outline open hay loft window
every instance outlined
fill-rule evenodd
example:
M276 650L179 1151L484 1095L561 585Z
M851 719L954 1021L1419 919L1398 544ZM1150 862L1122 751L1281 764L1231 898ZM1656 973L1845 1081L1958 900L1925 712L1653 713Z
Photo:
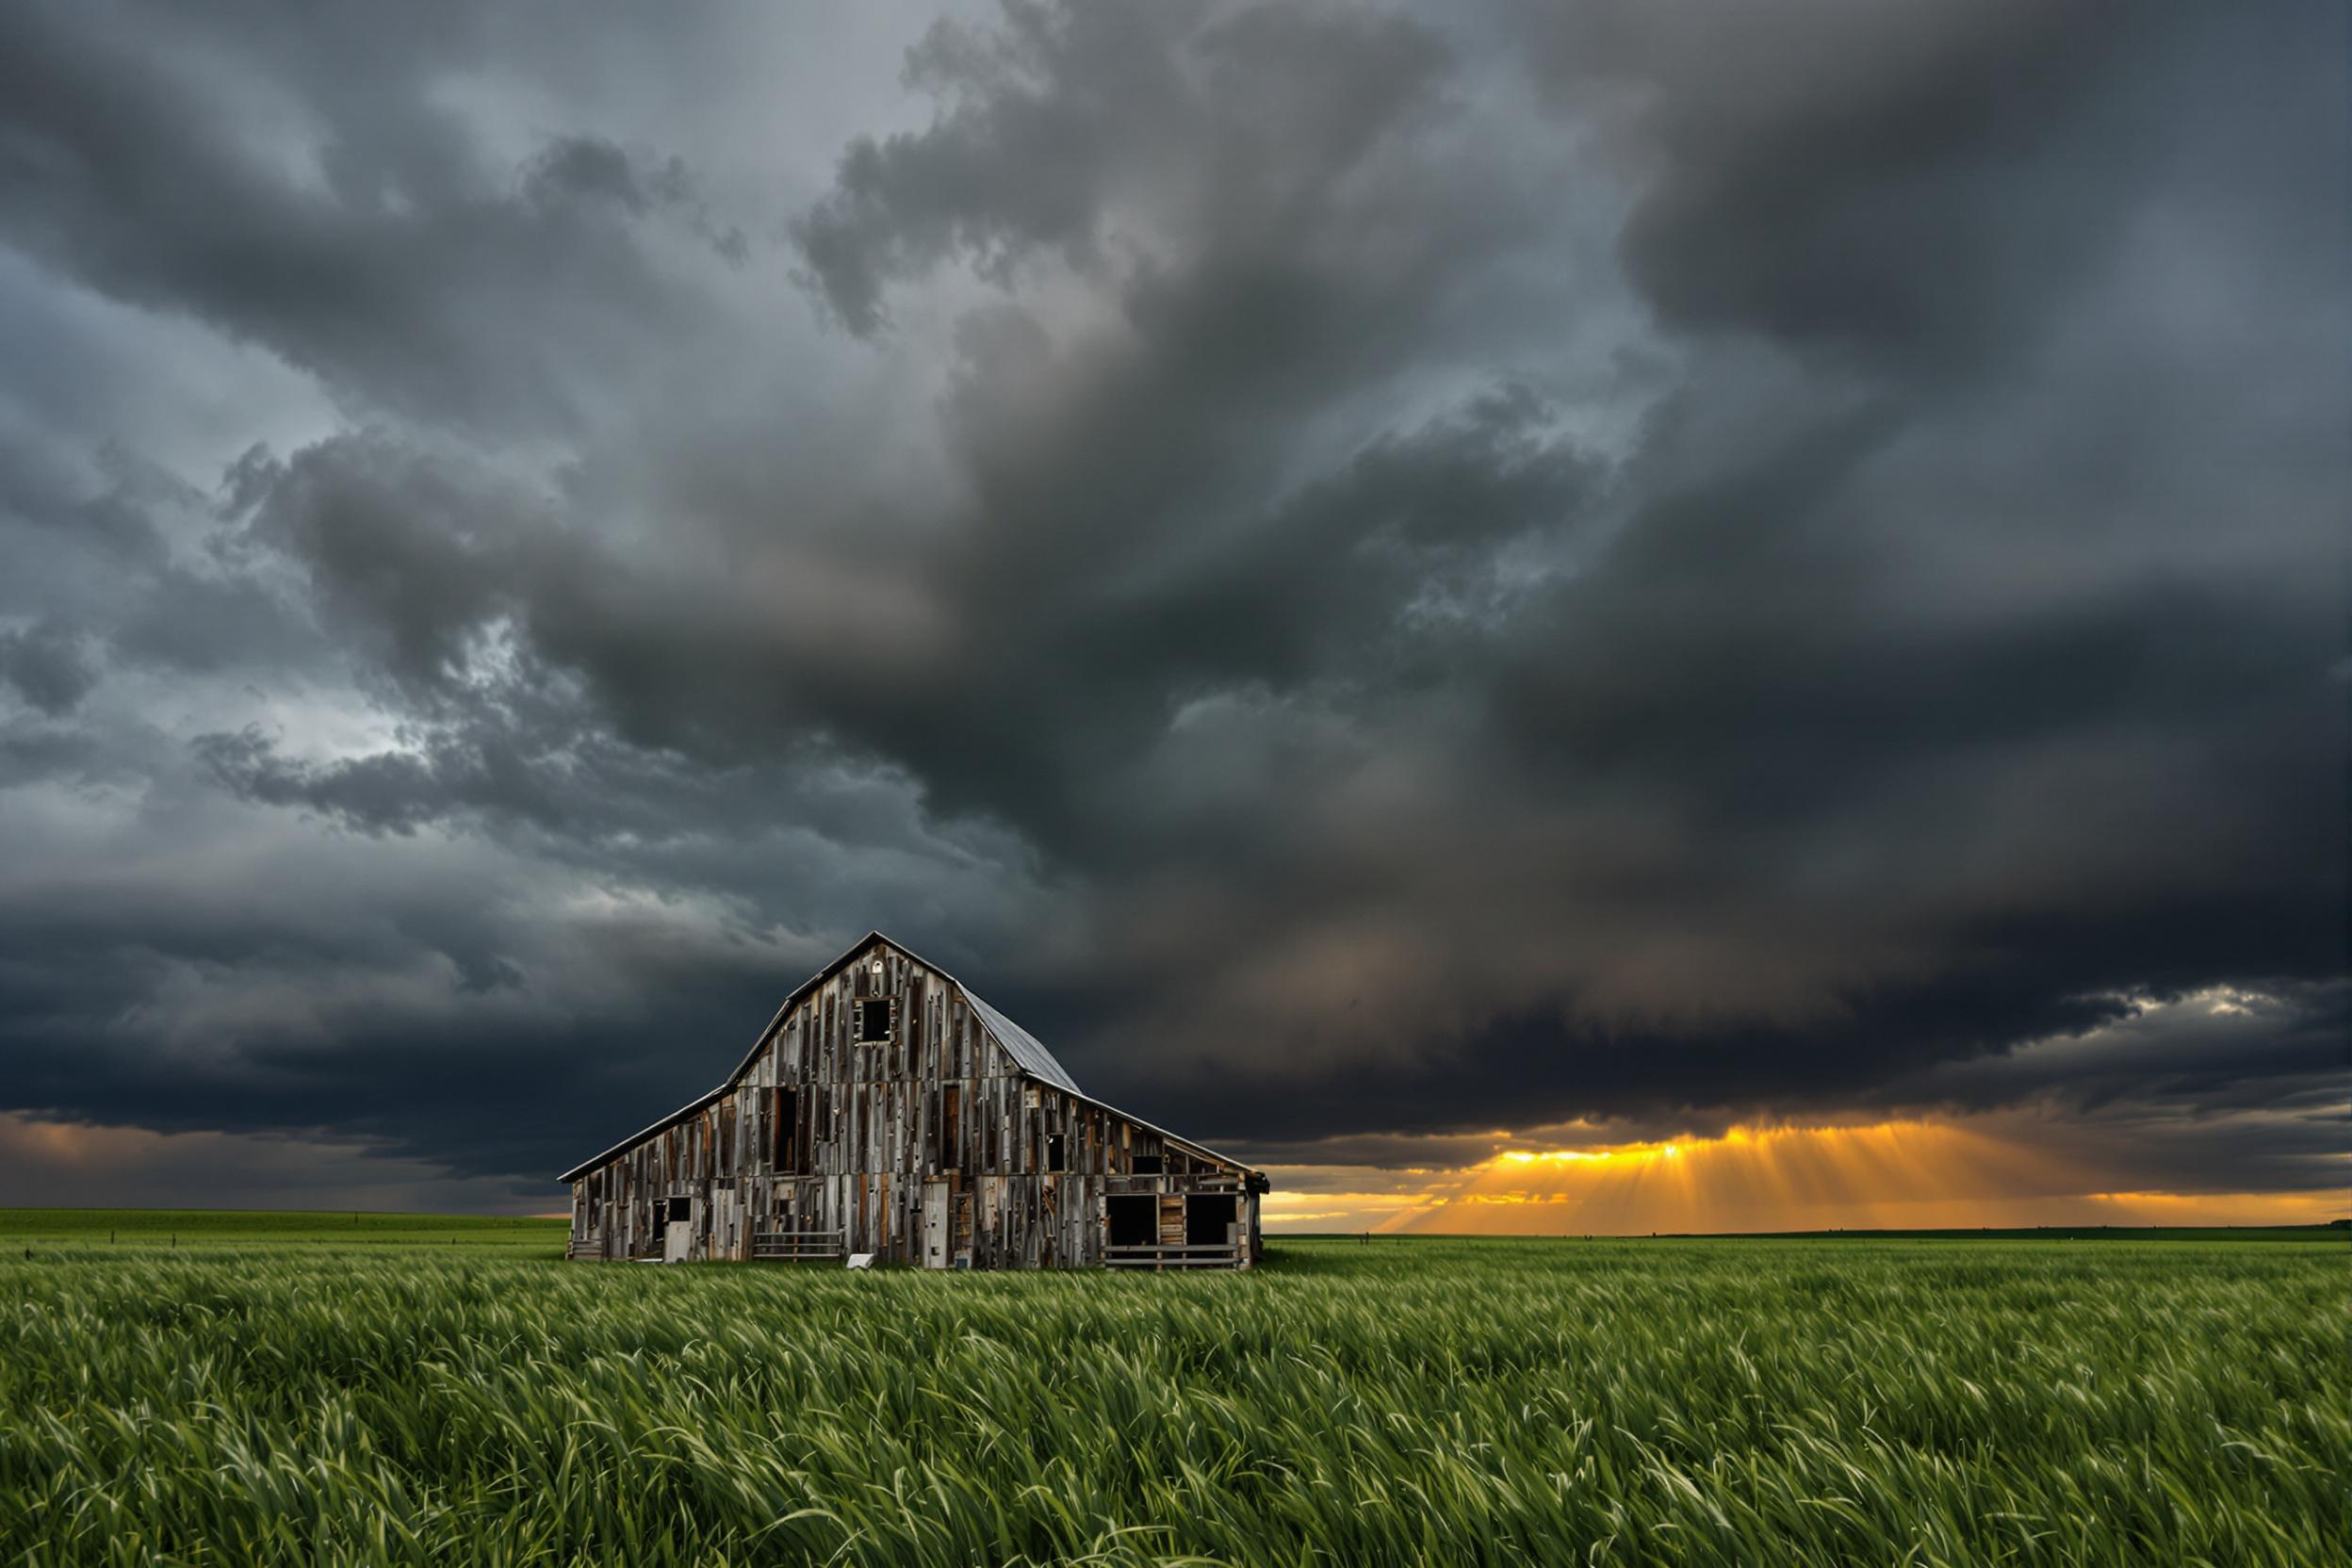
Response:
M859 1044L885 1043L891 1039L895 1021L895 1001L890 998L862 998L854 1003L855 1042Z

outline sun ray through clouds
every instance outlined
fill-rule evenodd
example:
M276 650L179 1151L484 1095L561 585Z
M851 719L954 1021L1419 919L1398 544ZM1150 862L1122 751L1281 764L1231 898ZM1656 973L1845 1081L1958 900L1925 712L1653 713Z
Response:
M1721 1135L1569 1149L1508 1148L1461 1169L1347 1173L1335 1167L1306 1175L1294 1200L1268 1209L1269 1224L1283 1229L1505 1234L1607 1234L2081 1225L2254 1225L2327 1221L2350 1208L2341 1188L2271 1192L2173 1192L2118 1185L2114 1173L2078 1153L2052 1149L2006 1129L1929 1118L1847 1126L1739 1126Z

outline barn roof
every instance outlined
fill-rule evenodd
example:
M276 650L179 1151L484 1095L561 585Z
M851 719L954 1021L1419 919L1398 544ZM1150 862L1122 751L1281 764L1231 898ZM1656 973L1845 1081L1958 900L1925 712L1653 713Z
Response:
M809 992L878 939L917 962L954 988L1004 1049L1023 1074L1064 1090L1150 1131L1181 1147L1247 1172L1252 1168L1086 1095L1043 1043L981 998L960 980L876 930L869 933L810 976L788 996L761 1030L744 1057L719 1086L563 1174L558 1180L569 1183L629 1148L706 1107L732 1088L754 1063L777 1024Z
M955 982L967 1002L1025 1072L1072 1093L1084 1094L1074 1080L1040 1041L959 982Z

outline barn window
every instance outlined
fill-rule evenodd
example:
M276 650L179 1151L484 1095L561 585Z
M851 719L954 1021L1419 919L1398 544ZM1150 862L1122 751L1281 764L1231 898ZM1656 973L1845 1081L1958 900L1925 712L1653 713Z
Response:
M1065 1140L1063 1135L1050 1135L1046 1141L1046 1169L1052 1173L1065 1170Z
M891 1037L894 1008L893 1000L887 998L860 999L855 1005L856 1043L880 1043L889 1041Z
M1158 1238L1158 1200L1151 1195L1112 1196L1106 1200L1108 1244L1113 1247L1148 1247L1156 1245Z
M1192 1246L1223 1246L1230 1242L1230 1231L1235 1220L1235 1199L1230 1195L1194 1195L1187 1198L1185 1206L1186 1244Z
M1157 1153L1137 1153L1132 1157L1132 1170L1134 1174L1157 1176L1163 1173L1164 1166L1163 1156Z

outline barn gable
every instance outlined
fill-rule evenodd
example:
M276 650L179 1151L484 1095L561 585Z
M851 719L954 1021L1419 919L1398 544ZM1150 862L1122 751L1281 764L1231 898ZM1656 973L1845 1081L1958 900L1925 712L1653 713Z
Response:
M921 967L949 984L982 1022L992 1049L1003 1055L1006 1074L1023 1074L1075 1094L1083 1094L1073 1077L1041 1042L954 977L877 931L872 931L794 989L767 1022L748 1053L717 1086L562 1175L558 1180L570 1182L616 1154L704 1108L738 1086L775 1038L776 1032L803 1000L845 971L862 962L871 962L879 950Z

